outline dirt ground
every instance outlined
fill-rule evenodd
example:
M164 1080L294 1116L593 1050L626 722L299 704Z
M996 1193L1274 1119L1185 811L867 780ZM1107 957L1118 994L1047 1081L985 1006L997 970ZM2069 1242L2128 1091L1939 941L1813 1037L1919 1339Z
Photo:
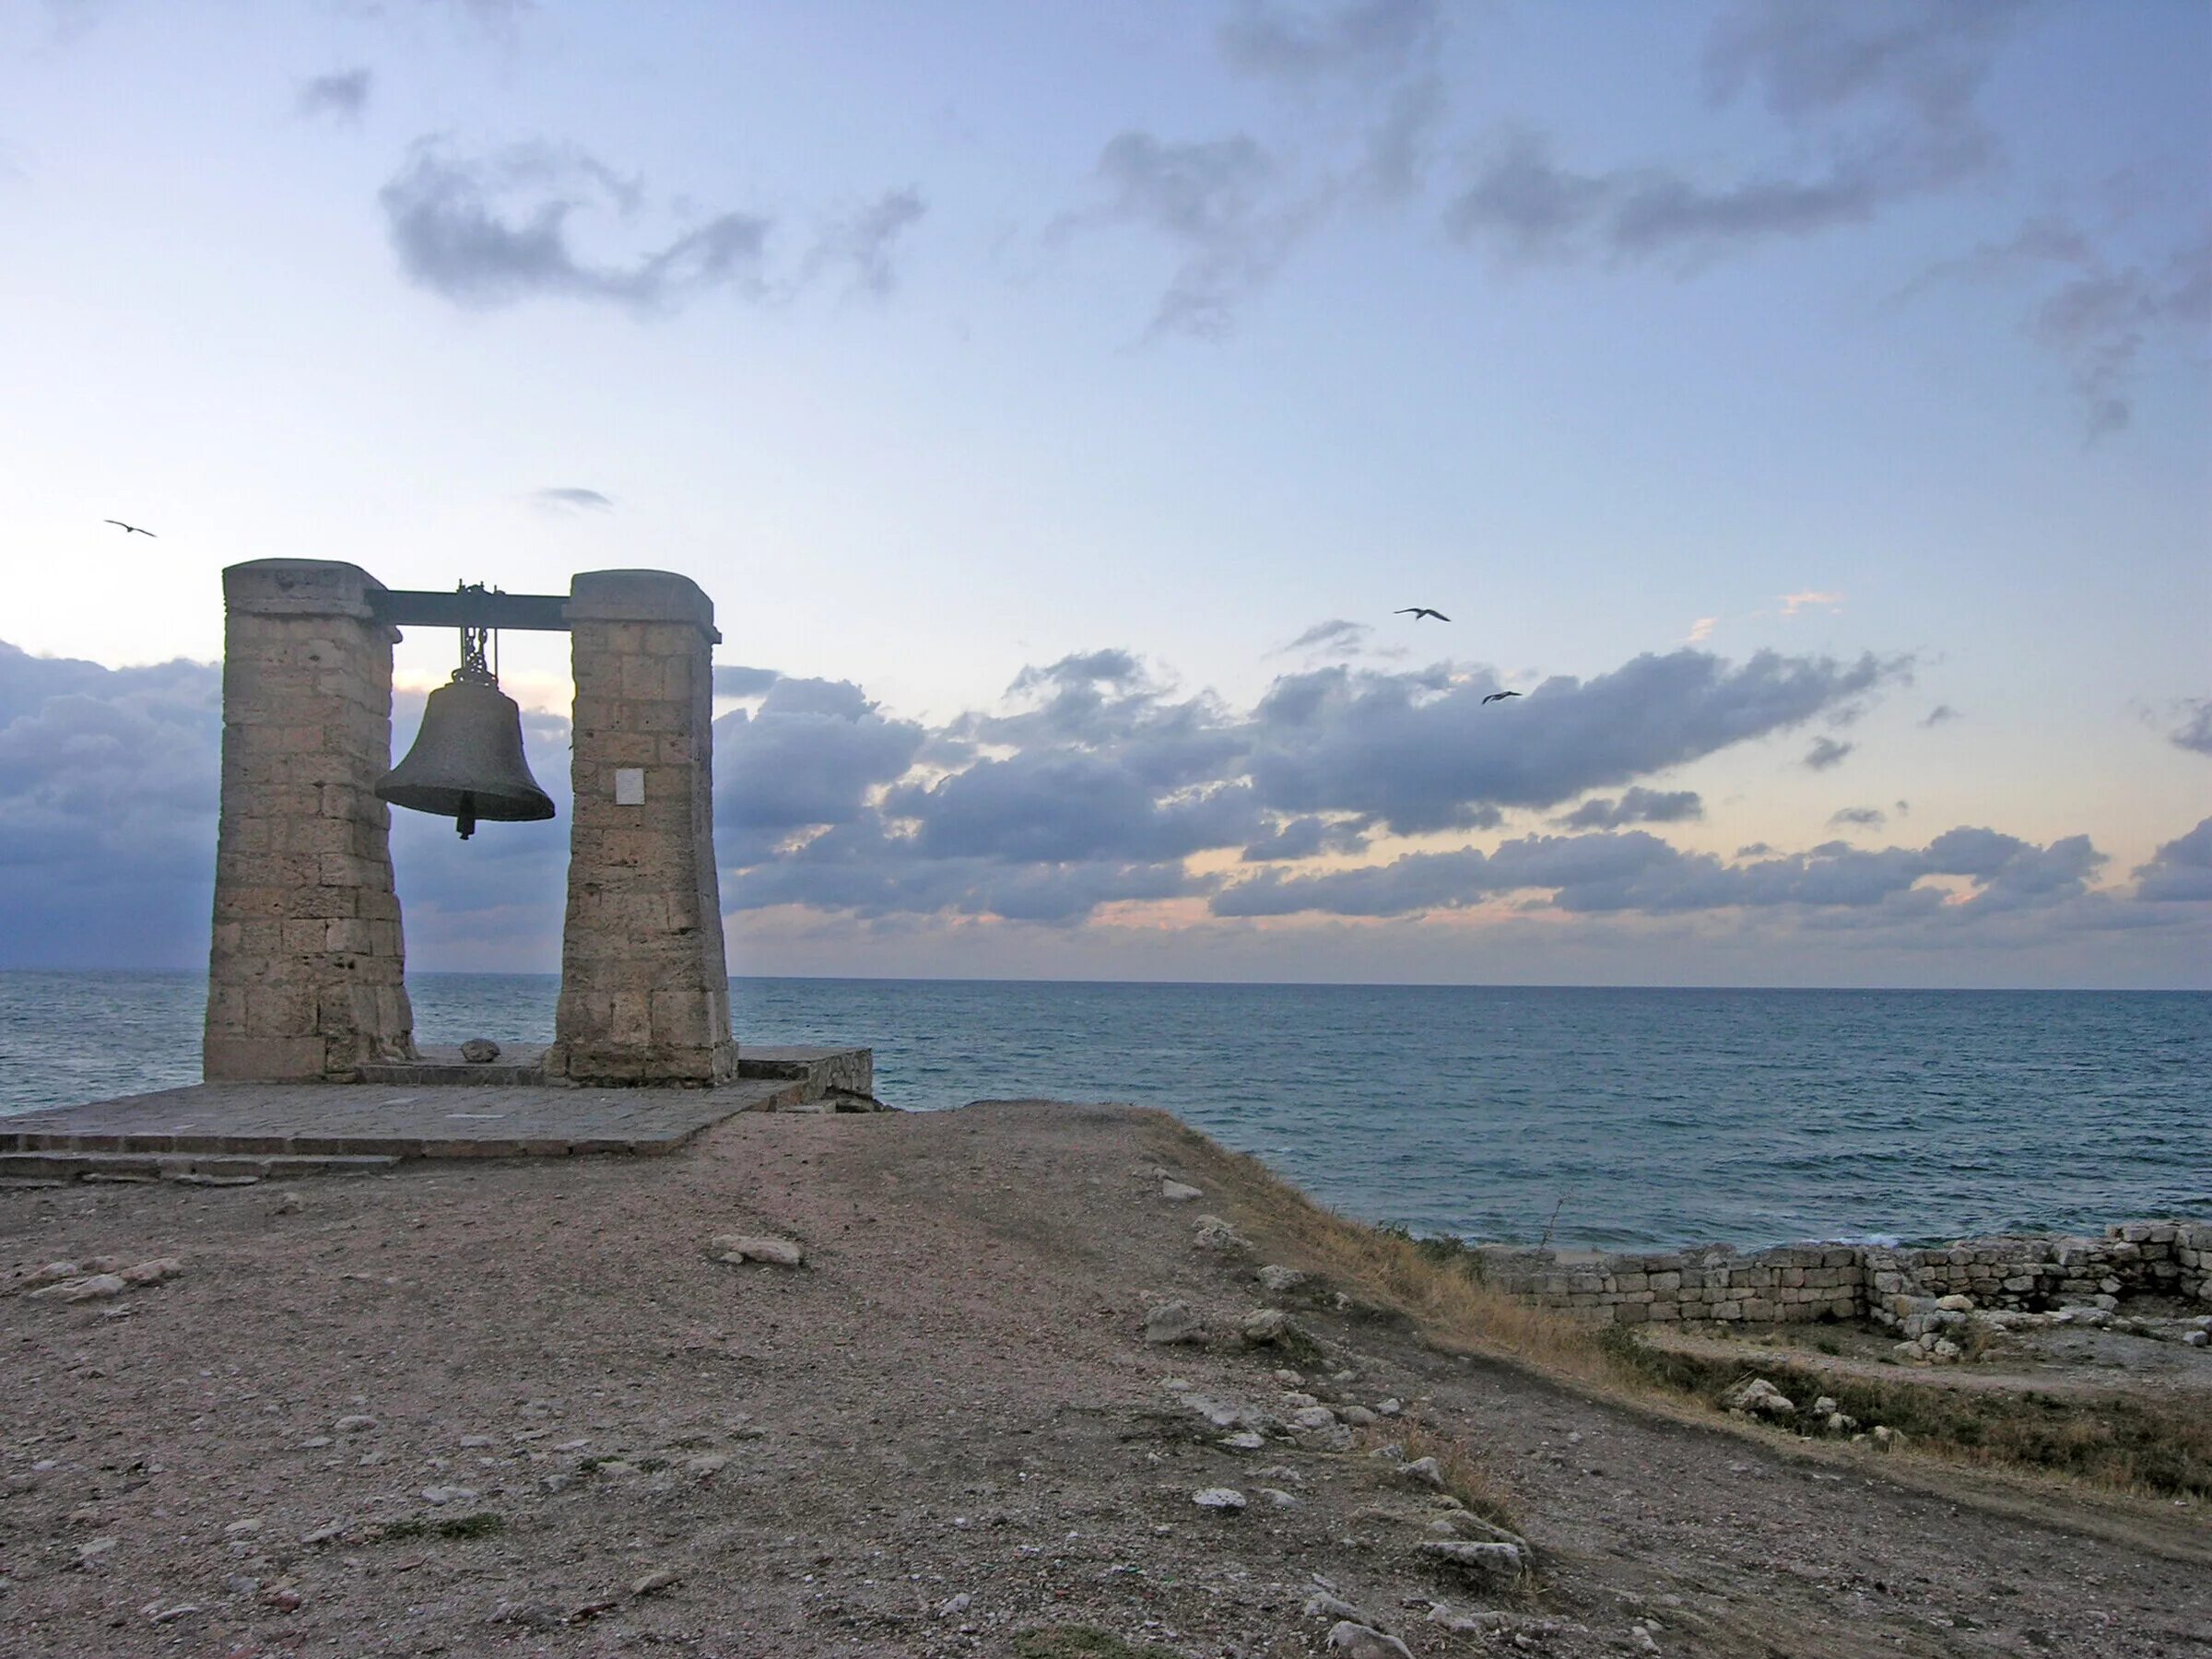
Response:
M676 1157L413 1165L394 1175L240 1187L78 1186L0 1193L0 1269L88 1256L182 1259L181 1274L101 1301L0 1300L0 1653L14 1655L1077 1654L1283 1655L1319 1653L1340 1610L1310 1604L1324 1586L1419 1653L2182 1656L2212 1652L2212 1540L2202 1509L2084 1499L1854 1449L1813 1447L1594 1402L1515 1370L1434 1351L1400 1321L1332 1311L1326 1286L1270 1298L1254 1280L1274 1195L1182 1164L1203 1196L1171 1201L1155 1171L1182 1145L1162 1119L1124 1109L1000 1102L942 1114L738 1117ZM1421 1551L1447 1506L1376 1446L1420 1434L1470 1443L1536 1553L1534 1578L1495 1583ZM1342 1448L1285 1432L1292 1392L1336 1407L1401 1405ZM1251 1346L1219 1332L1265 1305L1288 1306L1319 1349ZM799 1268L712 1260L708 1240L731 1231L801 1240ZM1147 1310L1182 1300L1218 1333L1201 1345L1147 1343ZM1194 1247L1201 1212L1249 1231L1257 1253ZM1259 1447L1239 1451L1194 1406L1264 1422ZM1194 1503L1211 1488L1241 1494L1242 1510Z

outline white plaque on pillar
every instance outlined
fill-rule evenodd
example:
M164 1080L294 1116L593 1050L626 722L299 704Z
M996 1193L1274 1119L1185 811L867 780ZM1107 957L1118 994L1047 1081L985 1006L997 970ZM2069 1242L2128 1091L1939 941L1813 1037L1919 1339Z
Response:
M625 806L642 806L645 800L645 773L642 768L618 768L615 771L615 803Z

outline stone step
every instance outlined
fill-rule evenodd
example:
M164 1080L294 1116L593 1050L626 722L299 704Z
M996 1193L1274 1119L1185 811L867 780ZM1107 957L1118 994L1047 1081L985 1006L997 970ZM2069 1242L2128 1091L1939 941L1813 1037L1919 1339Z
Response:
M394 1169L401 1160L395 1156L381 1155L102 1152L81 1150L0 1151L0 1178L129 1182L164 1181L204 1185L243 1184L251 1181L326 1174L368 1174Z

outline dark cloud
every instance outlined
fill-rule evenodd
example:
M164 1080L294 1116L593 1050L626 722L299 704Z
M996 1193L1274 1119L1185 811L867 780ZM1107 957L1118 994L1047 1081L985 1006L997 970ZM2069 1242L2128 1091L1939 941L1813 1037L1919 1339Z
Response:
M540 507L556 512L604 512L612 510L614 503L610 498L597 490L578 487L547 487L535 491L533 499Z
M737 833L739 849L768 853L794 831L855 823L873 791L905 775L924 738L917 723L889 719L852 683L778 677L768 685L757 712L733 711L714 720L715 822ZM758 671L736 670L727 677L735 684Z
M1488 675L1455 680L1441 669L1390 674L1328 668L1279 677L1252 716L1252 777L1262 806L1285 814L1339 812L1374 814L1400 833L1418 833L1466 824L1471 808L1554 807L1594 789L1619 786L1737 743L1787 730L1909 674L1909 662L1863 657L1853 663L1759 653L1737 668L1704 652L1684 649L1664 655L1648 654L1588 681L1559 676L1536 687L1504 717L1480 700L1497 683Z
M1825 736L1817 739L1800 762L1807 769L1818 771L1829 770L1838 765L1854 750L1855 744Z
M116 670L84 661L35 657L0 642L0 961L148 967L205 959L220 758L220 675L216 665L182 661Z
M1702 798L1694 791L1656 792L1638 786L1628 789L1618 801L1602 797L1586 801L1555 821L1566 828L1583 830L1620 828L1637 822L1672 822L1700 818L1703 815Z
M853 823L831 830L772 862L761 862L724 877L724 900L733 911L798 905L874 918L900 914L994 915L1012 920L1066 925L1080 921L1104 903L1178 897L1206 891L1214 883L1190 876L1180 862L1147 865L1103 859L1015 865L986 856L931 857L921 853L912 837L894 833L872 811Z
M2199 754L2212 756L2212 698L2182 700L2180 722L2169 735L2170 741L2177 747Z
M1867 806L1842 807L1831 815L1829 821L1831 826L1853 828L1879 829L1888 822L1887 814L1879 808Z
M1918 723L1923 728L1931 728L1961 718L1958 711L1947 703L1936 705Z
M830 224L822 231L803 264L802 281L832 270L847 272L853 290L878 298L889 295L897 285L897 274L891 256L900 236L924 217L927 207L917 187L891 190L853 215Z
M640 210L643 189L586 155L528 146L474 162L449 156L435 140L417 144L406 166L379 192L390 239L409 280L461 306L487 310L541 297L615 302L644 312L675 308L705 292L724 288L756 300L766 293L761 270L770 220L743 213L724 213L623 264L591 264L580 259L570 242L569 221L580 210L602 210L624 219Z
M1241 854L1241 863L1295 862L1328 853L1357 855L1368 848L1371 819L1332 819L1311 816L1288 820L1247 844Z
M1457 240L1515 260L1596 260L1621 265L1663 258L1686 267L1770 241L1800 238L1870 219L1889 206L1959 183L1999 160L1994 140L1977 117L1973 102L2020 7L2011 3L1814 6L1761 0L1724 12L1707 42L1707 87L1716 105L1756 94L1796 135L1783 160L1725 183L1709 183L1659 163L1580 169L1557 160L1547 137L1527 128L1495 131L1467 152L1465 181L1444 211L1444 227Z
M765 692L782 677L778 671L740 665L715 665L712 671L712 688L714 696L724 698L751 698Z
M2158 847L2149 862L2135 869L2138 900L2156 902L2212 902L2212 818L2206 818L2184 834Z
M1477 850L1407 854L1385 865L1290 878L1273 871L1216 892L1208 905L1218 915L1247 917L1307 912L1381 918L1461 908L1512 894L1544 892L1547 907L1576 912L1637 912L1658 914L1743 908L1877 909L1897 917L1954 913L1961 920L2021 910L2049 909L2083 897L2088 879L2105 860L2082 836L2041 847L1984 830L1960 830L1922 849L1860 850L1834 841L1800 853L1726 865L1710 853L1686 853L1643 830L1528 838L1507 841L1489 854ZM1966 903L1947 905L1941 891L1916 885L1934 875L1965 875L1974 889Z
M302 83L296 97L296 112L304 117L325 115L341 121L359 122L370 100L373 73L365 66L314 76Z
M1286 677L1250 712L1178 688L1130 652L1077 653L1018 675L1005 703L932 729L890 716L854 685L724 665L716 692L758 702L715 722L716 814L725 900L734 911L797 906L864 918L983 915L1065 926L1123 901L1206 898L1223 918L1305 912L1386 917L1492 901L1586 915L1786 909L1807 927L1898 922L1948 927L2005 912L2106 927L2159 914L2087 892L2104 857L2078 835L2040 846L1987 828L1958 828L1919 848L1855 849L1839 841L1787 855L1751 846L1728 864L1621 825L1695 817L1697 795L1630 782L1720 748L1783 732L1904 677L1904 665L1763 655L1737 666L1693 651L1638 659L1606 676L1546 681L1505 722L1476 712L1491 678L1441 667L1393 675L1332 669ZM220 734L217 671L193 663L117 670L0 651L0 943L18 958L193 962L204 950ZM544 827L491 825L464 847L442 820L394 816L394 865L418 961L496 966L502 945L549 958L559 930L566 838ZM1581 806L1598 833L1524 835L1493 849L1416 853L1380 866L1293 875L1288 865L1366 853L1384 825L1431 831L1497 827L1508 806L1547 808L1577 800L1597 785L1615 793ZM2210 830L2199 826L2136 873L2144 899L2188 898L2202 885ZM567 813L566 722L558 715L525 715L531 766ZM399 697L394 728L402 747L413 739L422 699ZM1200 853L1238 877L1192 871Z
M1223 55L1234 66L1253 74L1302 81L1339 76L1366 80L1394 76L1432 54L1441 25L1437 0L1361 0L1324 7L1293 7L1261 0L1241 0L1217 34Z

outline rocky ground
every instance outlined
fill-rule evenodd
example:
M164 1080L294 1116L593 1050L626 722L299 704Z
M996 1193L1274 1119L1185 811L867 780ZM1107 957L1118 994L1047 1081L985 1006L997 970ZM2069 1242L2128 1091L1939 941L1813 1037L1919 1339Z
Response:
M76 1186L0 1192L6 1403L0 1441L0 1651L11 1655L713 1654L1077 1654L1546 1653L2183 1655L2212 1650L2212 1544L2202 1510L2079 1498L1922 1462L1597 1402L1516 1370L1441 1352L1348 1288L1257 1271L1304 1265L1269 1239L1287 1195L1231 1160L1198 1157L1168 1122L1126 1109L997 1103L935 1115L735 1118L675 1158L416 1165L393 1175L239 1187ZM746 1238L797 1241L801 1265L747 1259ZM65 1288L105 1269L123 1281L76 1301Z

